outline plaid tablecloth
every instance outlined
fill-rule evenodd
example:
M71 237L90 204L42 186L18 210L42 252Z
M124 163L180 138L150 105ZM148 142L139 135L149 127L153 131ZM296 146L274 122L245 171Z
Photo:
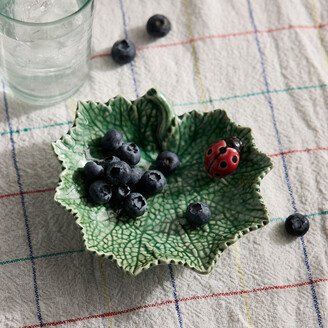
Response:
M241 327L328 327L328 165L328 54L328 15L327 2L323 0L201 0L147 0L96 0L90 81L76 95L64 103L44 109L20 103L8 91L6 84L2 81L0 127L0 287L0 327L39 327L43 326L84 327L178 327L182 328ZM275 169L262 181L262 192L272 222L262 229L249 234L225 251L211 275L200 275L185 268L170 266L155 267L135 277L128 276L109 261L84 251L80 231L71 215L52 200L61 168L51 148L51 143L65 133L72 123L77 99L104 101L120 93L133 100L154 85L172 101L178 115L192 109L205 110L223 108L239 124L251 127L258 147L272 158ZM113 63L108 53L113 42L127 36L138 45L137 57L133 63L120 67ZM173 26L172 32L166 37L155 41L148 38L145 32L145 22L155 12L169 16ZM284 218L296 211L306 214L310 220L310 229L304 238L290 239L284 234Z

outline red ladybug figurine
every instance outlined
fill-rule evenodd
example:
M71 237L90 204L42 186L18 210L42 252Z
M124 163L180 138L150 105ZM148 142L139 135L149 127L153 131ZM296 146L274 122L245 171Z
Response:
M230 174L236 170L238 166L240 159L240 151L242 147L242 143L237 137L233 137L225 140L220 140L216 143L211 145L206 151L204 161L204 165L207 172L213 177L224 177Z

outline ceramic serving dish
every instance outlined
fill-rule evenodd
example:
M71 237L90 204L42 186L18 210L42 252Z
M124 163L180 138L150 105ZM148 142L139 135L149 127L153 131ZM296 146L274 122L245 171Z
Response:
M66 135L52 145L62 165L63 169L54 199L75 215L77 223L82 229L86 249L114 260L122 269L134 275L154 265L169 263L181 264L201 273L209 273L222 252L244 234L262 227L268 223L268 216L260 194L260 182L273 166L270 159L256 149L250 129L239 126L230 120L224 111L218 110L206 113L192 111L177 117L164 97L153 88L143 96L132 102L119 95L104 104L90 101L78 103L76 119L73 126ZM87 161L93 158L103 158L100 147L100 139L111 127L122 131L126 140L132 141L140 146L142 159L139 165L147 170L161 150L170 150L177 153L182 163L176 172L169 177L165 192L148 199L148 211L142 217L135 219L128 219L108 207L101 205L94 205L87 200L85 184L81 170ZM211 143L231 136L237 136L246 144L237 170L229 176L219 179L210 178L204 169L204 152ZM188 204L195 201L201 201L208 204L212 212L212 218L207 225L194 229L185 222L184 214Z

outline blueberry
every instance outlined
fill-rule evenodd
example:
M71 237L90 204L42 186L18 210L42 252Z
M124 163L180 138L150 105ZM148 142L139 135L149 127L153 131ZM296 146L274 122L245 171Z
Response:
M243 147L243 143L242 142L239 138L235 137L230 137L225 140L228 147L234 148L235 149L239 152L241 151Z
M170 174L181 164L179 159L178 156L174 153L170 151L163 151L163 152L159 154L156 160L155 165L155 169L160 171L166 176Z
M123 39L115 42L112 47L112 52L111 52L113 60L117 63L121 65L131 62L135 57L136 55L136 49L134 44L131 40Z
M141 156L140 150L138 146L136 144L132 143L123 143L123 145L117 150L116 154L121 160L126 162L127 163L132 166L136 165L140 160Z
M85 175L89 181L94 181L103 177L104 173L104 168L96 162L92 161L85 163L84 170Z
M186 218L189 224L196 227L200 226L204 224L208 223L211 216L211 212L209 208L206 204L200 202L196 202L188 205L186 212Z
M129 186L125 185L116 185L118 186L113 186L112 191L112 200L113 204L117 205L121 205L126 197L131 193Z
M138 185L139 189L144 195L149 196L159 193L163 191L165 186L166 186L166 179L164 175L159 171L155 170L149 170L143 174Z
M131 169L129 165L126 163L122 161L118 161L118 162L111 163L107 168L106 173L106 177L108 181L112 184L125 184L129 181L131 173Z
M107 157L98 163L104 167L104 170L106 170L109 165L115 162L121 161L120 160L118 157L114 156L109 156Z
M139 182L141 178L144 173L144 170L141 168L137 167L133 167L132 169L131 167L131 174L129 182L128 180L128 184L130 187L134 187Z
M147 21L146 29L149 35L153 37L163 37L167 35L170 32L171 28L171 24L167 17L163 15L156 14L149 18L148 23Z
M147 202L143 195L139 193L131 193L131 194L127 196L124 202L124 209L127 215L131 217L138 217L144 214L147 208Z
M291 215L286 219L285 224L285 228L288 234L299 237L304 235L309 229L309 221L304 215L297 213Z
M122 133L114 129L111 129L106 133L101 142L101 146L103 151L106 153L110 153L114 151L120 147L123 143L123 138Z
M109 202L111 198L112 194L111 188L108 185L105 181L101 180L97 180L90 185L89 190L89 195L93 202L97 203L98 204L104 204Z

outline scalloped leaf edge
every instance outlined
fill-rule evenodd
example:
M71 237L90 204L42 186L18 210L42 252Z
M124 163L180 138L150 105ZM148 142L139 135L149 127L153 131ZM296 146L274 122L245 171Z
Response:
M64 138L69 138L73 139L71 135L72 130L76 128L76 122L79 116L79 106L85 102L78 101L77 108L74 120L72 126L66 134L52 144L53 149L59 160L63 169L59 176L59 181L56 188L56 192L54 198L60 205L73 215L77 224L81 230L84 245L87 251L109 259L119 268L130 275L135 276L148 269L153 266L173 264L187 267L200 274L207 274L211 272L224 250L239 240L243 236L251 232L262 228L270 222L267 209L260 193L260 185L262 180L270 171L273 167L273 164L270 158L260 151L256 146L250 128L241 126L232 121L224 110L220 109L215 109L215 111L221 111L224 115L225 119L229 121L235 128L247 129L250 131L251 143L253 147L259 154L264 155L267 159L269 164L258 177L256 181L253 185L255 189L259 202L263 205L264 215L266 218L262 220L260 224L254 224L240 231L233 236L233 238L220 245L217 250L216 254L211 260L210 264L206 270L198 270L197 267L173 259L169 260L162 259L158 259L148 262L147 264L132 271L126 270L119 262L111 252L100 252L87 245L85 227L81 224L79 214L63 203L57 197L58 192L62 187L62 177L65 175L67 168L60 154L57 150L58 144L62 142ZM172 123L176 126L181 123L181 119L185 114L178 116L174 113L163 95L152 88L143 96L133 101L130 101L124 97L119 95L110 99L102 105L109 107L111 99L120 97L129 102L133 105L138 99L147 96L151 96L157 101L157 96L165 105L167 113L165 113ZM209 114L207 113L194 110L187 113L195 112L199 115ZM100 104L88 100L86 103Z

